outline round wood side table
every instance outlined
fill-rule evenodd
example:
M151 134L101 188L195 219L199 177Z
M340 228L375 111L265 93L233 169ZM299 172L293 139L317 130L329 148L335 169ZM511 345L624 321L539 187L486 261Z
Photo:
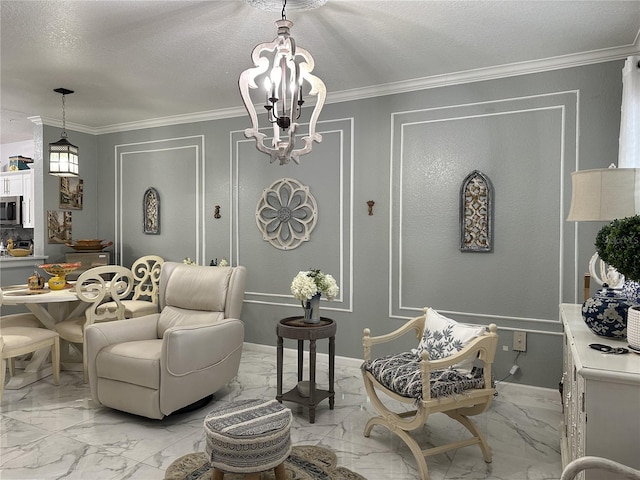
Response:
M320 322L316 324L305 323L302 317L288 317L280 320L276 329L277 337L277 391L276 400L282 404L283 400L300 404L309 408L309 423L315 423L315 410L318 403L326 398L329 398L329 407L333 410L335 401L334 381L335 365L335 336L337 329L337 323L331 318L321 317ZM283 338L298 340L298 346L298 385L283 394ZM329 338L329 383L328 390L316 388L316 339ZM309 389L308 396L303 396L300 391L299 386L303 379L304 340L309 341Z

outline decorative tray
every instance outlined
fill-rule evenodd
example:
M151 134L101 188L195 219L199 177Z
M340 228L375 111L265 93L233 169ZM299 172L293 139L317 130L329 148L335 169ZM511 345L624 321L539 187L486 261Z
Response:
M20 290L24 290L29 288L26 284L18 284L16 285L2 286L1 288L4 294L5 293L9 291Z
M35 295L48 293L51 291L48 289L34 290L30 290L26 288L22 290L15 290L3 293L4 296L16 296Z
M84 244L76 244L66 243L66 246L70 247L79 252L93 252L102 251L103 249L113 245L113 242L108 242L105 244L90 245Z

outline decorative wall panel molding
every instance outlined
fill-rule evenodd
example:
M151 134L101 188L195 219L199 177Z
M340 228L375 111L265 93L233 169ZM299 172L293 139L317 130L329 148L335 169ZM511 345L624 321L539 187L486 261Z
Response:
M256 207L256 224L264 239L276 248L283 250L290 250L299 247L302 243L310 240L311 234L316 226L318 210L317 203L308 186L303 185L300 181L292 178L283 178L272 183L268 188L264 189Z
M572 227L561 218L570 185L570 172L577 168L579 91L564 91L463 104L392 112L390 170L390 223L389 317L403 319L415 316L425 305L450 313L462 321L484 323L493 321L500 326L538 325L541 331L556 332L558 323L557 306L562 298L573 290L562 271L574 254L574 243L564 230ZM486 248L492 255L469 255L460 251L461 187L469 175L469 158L479 172L492 172L485 185L501 187L495 198L485 197L486 214L481 206L468 217L482 235L487 234L487 241L472 241L473 248ZM525 232L533 232L545 242L530 242ZM483 226L484 217L492 213L494 219Z
M245 303L290 307L292 315L299 313L300 304L290 292L291 281L298 271L319 268L332 274L340 287L340 295L332 303L322 299L321 310L352 312L353 298L353 234L354 118L343 118L318 122L317 132L322 134L323 142L314 147L307 160L299 165L291 164L274 169L263 161L263 154L256 149L254 140L245 138L243 129L230 133L230 207L230 244L234 261L245 266L252 274L248 277L245 295Z
M493 213L493 189L490 179L481 172L474 170L463 181L460 192L460 251L475 252L490 252L493 247L492 217Z
M205 195L204 180L205 176L204 147L205 143L203 134L115 145L114 163L115 177L114 205L115 239L114 260L124 266L150 251L169 259L194 258L198 264L207 265L204 219L205 213ZM158 208L158 223L154 226L147 222L150 218L146 209L151 203L148 194L149 185L153 185L157 193L162 192L162 215L166 222L170 222L172 228L164 228L161 235L148 235L156 229L160 233L160 209ZM143 198L143 208L139 205Z

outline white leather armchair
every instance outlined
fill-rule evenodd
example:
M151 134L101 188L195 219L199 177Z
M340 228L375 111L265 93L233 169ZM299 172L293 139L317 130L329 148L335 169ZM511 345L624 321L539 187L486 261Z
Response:
M240 319L247 271L244 267L221 267L193 266L167 261L162 267L159 288L160 313L114 322L90 325L86 330L87 355L91 393L94 401L106 406L138 415L159 419L214 393L236 376L239 366L244 336L244 325Z

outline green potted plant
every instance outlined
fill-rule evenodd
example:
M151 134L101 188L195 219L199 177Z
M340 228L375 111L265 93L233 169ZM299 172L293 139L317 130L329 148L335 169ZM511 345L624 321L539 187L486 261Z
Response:
M600 259L614 268L620 273L624 275L626 280L623 287L623 292L630 303L635 305L628 308L625 320L625 328L624 332L631 348L640 348L640 306L638 305L640 297L640 247L640 215L615 220L601 228L596 237L595 246Z
M597 233L595 244L599 257L606 263L616 268L617 271L625 276L627 280L636 281L640 280L640 216L635 216L617 219L606 225Z

